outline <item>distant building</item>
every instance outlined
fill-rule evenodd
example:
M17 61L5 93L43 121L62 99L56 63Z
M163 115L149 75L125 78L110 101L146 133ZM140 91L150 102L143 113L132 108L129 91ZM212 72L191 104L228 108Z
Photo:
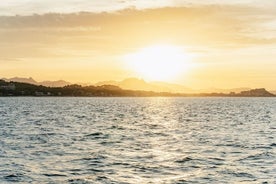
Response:
M42 92L37 92L36 90L35 95L36 96L44 96L44 93Z
M16 88L16 86L14 84L10 83L9 84L0 86L0 89L9 90L15 90Z

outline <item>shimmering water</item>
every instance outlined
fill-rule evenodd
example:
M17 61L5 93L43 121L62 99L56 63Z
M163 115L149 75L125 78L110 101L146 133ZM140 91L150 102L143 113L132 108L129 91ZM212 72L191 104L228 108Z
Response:
M276 98L0 98L0 183L125 183L276 183Z

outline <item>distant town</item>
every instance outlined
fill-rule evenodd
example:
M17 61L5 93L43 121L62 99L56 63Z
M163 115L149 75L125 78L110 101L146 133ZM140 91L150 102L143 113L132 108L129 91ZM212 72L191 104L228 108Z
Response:
M137 90L126 90L114 85L110 85L92 86L94 85L87 86L83 86L75 84L71 85L67 85L63 87L49 87L41 85L37 85L26 83L0 80L0 96L58 96L95 97L276 97L276 95L269 92L263 88L247 90L248 91L242 91L238 93L234 92L226 93L198 93L190 94L182 93L160 92L147 91Z

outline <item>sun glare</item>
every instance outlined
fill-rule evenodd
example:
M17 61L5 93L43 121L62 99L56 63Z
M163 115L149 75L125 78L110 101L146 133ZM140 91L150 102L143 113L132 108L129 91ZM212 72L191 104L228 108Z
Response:
M155 45L157 46L152 46L141 49L134 53L131 53L125 56L125 59L130 69L134 71L138 76L143 78L147 80L166 81L170 81L174 80L178 77L184 73L190 68L191 60L191 55L187 53L180 47L173 46L169 45Z

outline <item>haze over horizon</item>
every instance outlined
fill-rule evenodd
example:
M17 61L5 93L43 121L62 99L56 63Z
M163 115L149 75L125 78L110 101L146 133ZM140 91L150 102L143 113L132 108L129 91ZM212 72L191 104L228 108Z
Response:
M213 87L209 88L199 88L197 89L181 84L164 82L160 81L147 81L143 79L139 78L127 78L119 81L113 80L103 81L99 81L95 83L83 83L81 82L77 83L73 83L69 81L62 80L58 80L50 81L51 80L38 81L32 77L26 78L22 77L4 78L0 78L0 80L3 80L7 82L12 82L27 83L36 85L40 86L40 85L48 87L64 87L70 85L75 85L75 84L83 86L81 87L90 86L102 86L109 85L116 86L124 90L129 90L150 91L157 92L180 93L192 94L203 93L222 93L226 94L234 92L239 93L245 91L254 90L251 88L246 87L226 88L217 88ZM276 94L276 90L269 90L270 93ZM261 87L255 89L261 89Z
M32 77L39 81L52 80L64 80L72 82L94 83L111 80L120 81L127 78L133 77L149 81L161 81L180 84L195 89L211 88L212 87L225 89L242 87L257 88L263 87L269 90L275 90L276 74L275 60L276 56L276 0L264 1L257 0L225 1L208 0L204 1L178 0L142 1L128 0L121 1L115 0L96 1L82 0L58 0L54 1L16 0L0 3L0 77L12 78L16 76L23 77Z

